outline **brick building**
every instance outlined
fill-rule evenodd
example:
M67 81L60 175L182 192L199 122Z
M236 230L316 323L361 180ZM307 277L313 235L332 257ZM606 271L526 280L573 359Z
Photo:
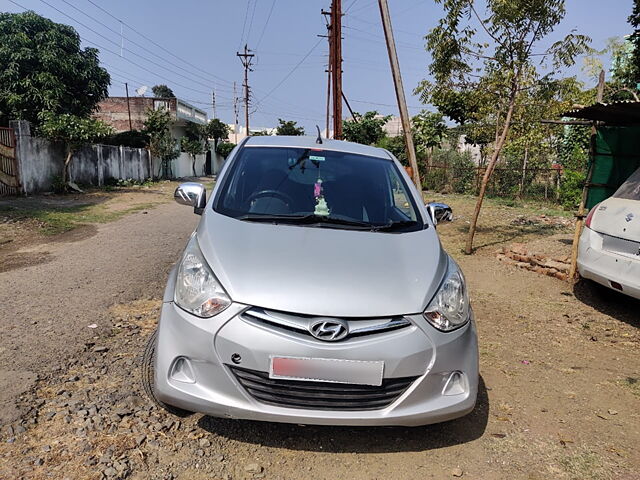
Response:
M183 136L185 127L188 121L204 125L207 121L207 115L205 111L199 109L180 99L176 98L132 97L109 97L98 104L98 110L93 116L112 126L118 132L127 131L131 129L140 130L144 127L144 122L149 109L165 108L170 112L175 122L172 128L172 135L177 139ZM131 125L129 121L129 110L131 117Z

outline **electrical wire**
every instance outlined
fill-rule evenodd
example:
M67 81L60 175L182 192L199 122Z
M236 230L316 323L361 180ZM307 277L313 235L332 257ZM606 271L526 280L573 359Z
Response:
M117 21L120 22L138 35L151 43L161 50L189 66L209 76L216 78L221 81L232 85L233 82L206 71L195 65L185 60L180 56L173 53L150 38L146 36L125 22L115 16L96 3L92 0L85 0L101 11Z
M277 0L272 0L272 3L266 20L259 38L255 48L253 49L257 51L260 45L270 19L273 12L276 1Z
M257 106L267 98L285 82L297 69L311 54L319 45L323 40L321 37L313 46L293 68L293 69L286 74L281 81L277 84L258 102Z
M163 69L173 74L197 84L198 84L207 88L211 85L207 84L164 66L144 56L130 50L124 49L133 55L146 61L151 64ZM119 44L105 36L73 17L62 11L45 0L39 0L41 2L85 28L114 45L119 46ZM101 46L95 42L90 42L108 51L106 47ZM123 57L124 59L133 63L129 58ZM112 54L119 55L115 52L111 51ZM13 0L9 0L14 4ZM134 63L135 65L139 66L138 64Z
M113 33L119 36L121 36L120 32L119 32L92 16L77 7L66 0L61 0L61 1L80 13L92 20ZM148 49L144 46L127 37L122 34L122 38L132 44L156 57L163 61L166 61L165 57L163 57L152 51ZM211 80L194 72L188 72L197 77L207 81ZM122 50L126 50L132 53L129 49L124 49ZM111 40L109 40L113 43L118 43ZM88 28L85 24L85 28ZM44 0L42 0L45 4Z

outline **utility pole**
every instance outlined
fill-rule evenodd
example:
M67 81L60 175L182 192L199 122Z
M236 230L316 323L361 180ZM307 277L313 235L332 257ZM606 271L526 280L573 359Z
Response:
M408 113L397 54L389 12L387 0L378 0L391 68L396 94L398 106L400 113L405 139L407 153L413 173L413 180L419 192L422 192L422 186L418 169L414 145L412 136L410 119Z
M216 118L216 104L215 91L215 87L212 92L212 104L213 118Z
M236 87L236 83L234 80L233 85L233 100L234 116L235 120L234 137L234 144L238 142L237 138L238 132L238 115L237 100Z
M596 122L594 121L591 128L589 156L591 161L584 186L581 200L576 218L576 226L573 239L570 268L568 278L570 282L575 279L577 270L577 262L579 241L584 222L585 214L585 207L588 199L588 195L591 184L595 164L596 146ZM605 82L605 71L601 70L596 92L597 93L596 102L603 102Z
M327 86L326 109L326 138L330 137L329 129L330 127L330 117L331 95L331 86L333 55L332 26L328 21L326 25L327 31L327 35L319 35L317 36L327 38L328 42L328 48L329 56L327 70L325 71L327 74ZM325 16L331 16L331 13L321 9L321 14Z
M342 134L343 130L342 126L342 51L341 44L342 36L341 32L342 10L342 4L341 0L332 0L331 15L331 28L330 33L332 38L331 43L332 60L331 69L333 92L333 109L334 131L334 139L342 139Z
M129 96L128 87L128 83L125 82L125 86L127 102L128 116L129 123L129 127L130 131L133 130L132 127L131 113Z
M243 83L244 91L245 118L246 134L249 137L249 95L250 89L248 83L248 72L253 71L251 67L254 55L248 48L245 43L244 53L237 52L237 56L241 59L242 64L244 68L244 85Z

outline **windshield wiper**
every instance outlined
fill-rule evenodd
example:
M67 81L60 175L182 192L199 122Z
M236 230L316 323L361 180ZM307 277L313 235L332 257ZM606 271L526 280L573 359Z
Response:
M392 221L386 224L373 226L371 230L377 232L382 231L386 232L402 230L416 225L418 222L411 220L405 220L401 221Z
M249 213L235 218L241 220L272 223L285 223L305 225L337 225L360 230L371 230L375 226L367 222L345 219L334 217L328 217L314 214L298 215L282 215L260 214L255 214Z

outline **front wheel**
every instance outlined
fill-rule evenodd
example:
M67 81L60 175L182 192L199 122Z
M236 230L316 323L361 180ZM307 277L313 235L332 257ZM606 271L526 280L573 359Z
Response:
M193 412L185 410L166 404L158 399L155 392L155 359L158 331L156 329L147 341L142 358L141 367L141 380L142 386L148 398L154 402L158 406L172 414L181 417L190 416Z

